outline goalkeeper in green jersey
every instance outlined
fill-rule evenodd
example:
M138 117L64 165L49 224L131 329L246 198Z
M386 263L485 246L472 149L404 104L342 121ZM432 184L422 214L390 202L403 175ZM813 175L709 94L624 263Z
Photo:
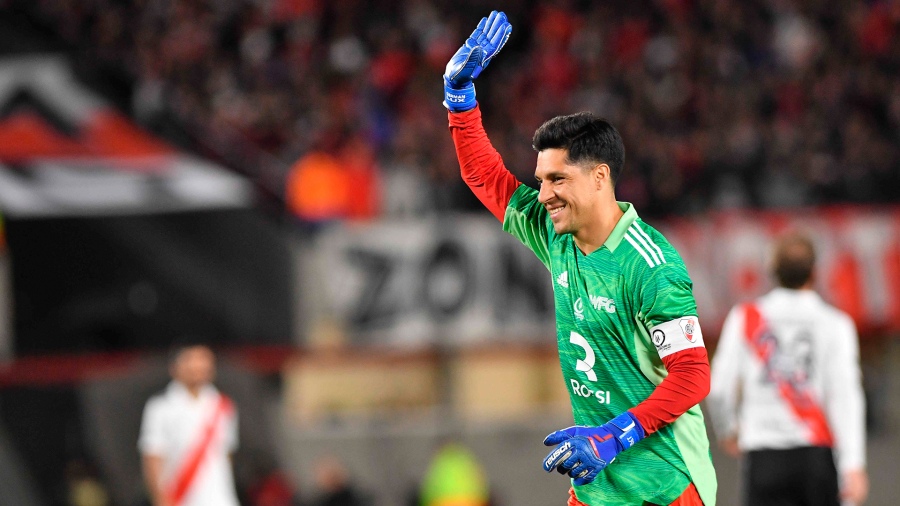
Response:
M522 184L507 170L483 129L473 82L504 45L513 29L504 14L495 11L482 21L446 67L444 100L463 178L485 206L503 223L503 228L532 250L552 274L560 362L576 425L550 434L543 443L553 448L543 462L545 471L558 471L572 478L569 505L715 505L716 482L703 416L698 404L709 392L709 365L688 273L677 252L660 233L642 221L631 204L616 201L614 187L624 165L624 147L618 132L609 123L588 113L552 118L537 130L532 141L537 154L535 175L541 186L538 191Z

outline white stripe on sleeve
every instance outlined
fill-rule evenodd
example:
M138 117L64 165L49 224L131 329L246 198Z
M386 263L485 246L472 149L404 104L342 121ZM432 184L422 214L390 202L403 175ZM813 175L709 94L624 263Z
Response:
M655 252L650 247L648 243L644 239L633 227L629 227L628 232L633 237L644 247L645 251L649 253L653 260L655 265L659 265L661 263Z
M665 259L661 250L644 230L639 226L637 222L633 222L632 226L636 228L645 239L651 244L658 254L661 259L662 259L662 263L667 263Z
M636 242L626 233L623 237L634 247L637 252L641 254L644 258L647 263L652 269L655 265L650 258Z

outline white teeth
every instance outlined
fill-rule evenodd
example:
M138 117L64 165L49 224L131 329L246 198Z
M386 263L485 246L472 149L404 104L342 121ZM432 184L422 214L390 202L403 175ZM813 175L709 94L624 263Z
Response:
M548 209L548 213L549 212L551 216L554 215L558 214L561 210L565 208L567 206L561 206L561 207L550 209Z

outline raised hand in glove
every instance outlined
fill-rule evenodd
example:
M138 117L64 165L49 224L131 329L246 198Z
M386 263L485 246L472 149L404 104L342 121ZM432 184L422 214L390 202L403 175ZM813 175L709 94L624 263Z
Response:
M476 105L475 91L473 82L488 65L493 57L502 49L511 34L512 28L504 12L492 11L488 17L481 20L475 30L447 64L444 75L444 105L450 112L461 112L473 109Z

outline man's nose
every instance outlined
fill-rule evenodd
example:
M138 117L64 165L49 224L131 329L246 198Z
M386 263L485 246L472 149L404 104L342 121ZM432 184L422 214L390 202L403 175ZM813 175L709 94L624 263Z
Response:
M539 190L538 201L543 204L546 204L552 198L553 194L548 184L547 185L539 184Z

